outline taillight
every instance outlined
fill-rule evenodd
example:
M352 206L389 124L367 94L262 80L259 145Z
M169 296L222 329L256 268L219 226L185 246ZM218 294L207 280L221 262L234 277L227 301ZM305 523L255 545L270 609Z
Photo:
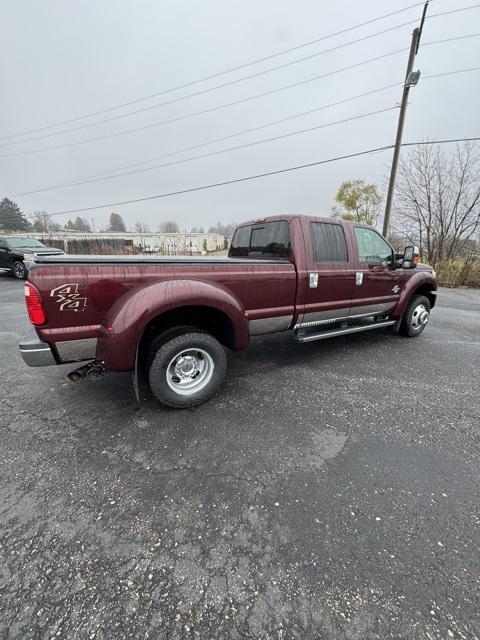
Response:
M24 291L28 315L32 324L36 326L41 326L45 324L47 319L40 296L36 288L31 283L26 283Z

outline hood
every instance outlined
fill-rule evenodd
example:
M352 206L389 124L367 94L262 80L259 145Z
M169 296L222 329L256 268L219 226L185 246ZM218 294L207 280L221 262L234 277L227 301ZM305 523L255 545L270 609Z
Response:
M416 270L433 272L434 271L432 266L428 264L419 262L416 267Z
M63 255L64 251L60 249L49 247L38 248L28 247L16 247L15 251L31 255L35 254L36 255Z

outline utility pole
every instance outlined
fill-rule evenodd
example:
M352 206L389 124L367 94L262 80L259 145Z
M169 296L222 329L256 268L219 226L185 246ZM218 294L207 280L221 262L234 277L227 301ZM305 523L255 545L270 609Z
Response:
M412 36L411 45L409 54L400 110L394 152L392 162L386 203L383 227L383 235L386 237L388 233L397 171L407 106L410 87L417 85L420 75L420 71L413 72L413 67L416 55L418 51L422 31L429 0L424 5L420 26L414 29Z

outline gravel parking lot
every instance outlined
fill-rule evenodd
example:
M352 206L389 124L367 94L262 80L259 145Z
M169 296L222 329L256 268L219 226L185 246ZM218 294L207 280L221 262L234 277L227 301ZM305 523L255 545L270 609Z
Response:
M3 360L0 393L0 639L22 639L261 639L480 638L480 442L480 291L442 289L429 326L419 339L406 339L383 333L362 334L305 345L295 344L286 334L256 339L245 353L230 355L228 385L216 399L194 410L180 412L164 409L149 399L138 408L129 375L110 374L98 382L66 383L66 367L27 369L17 352L17 341L33 334L24 309L22 283L0 274L0 346Z

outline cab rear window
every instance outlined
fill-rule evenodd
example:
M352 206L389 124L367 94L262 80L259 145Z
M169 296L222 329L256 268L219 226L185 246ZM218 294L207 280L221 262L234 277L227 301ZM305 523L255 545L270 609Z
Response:
M265 223L243 226L237 229L233 237L229 253L230 257L273 258L289 258L291 251L291 244L290 239L289 226L286 221L273 221Z

